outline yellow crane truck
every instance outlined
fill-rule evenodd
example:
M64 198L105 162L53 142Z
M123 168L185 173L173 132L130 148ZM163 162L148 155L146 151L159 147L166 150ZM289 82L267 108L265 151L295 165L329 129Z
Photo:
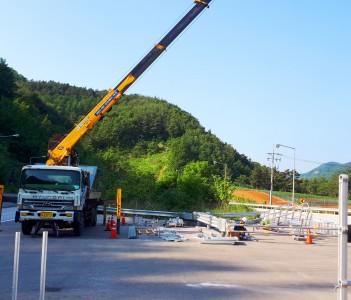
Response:
M47 165L28 165L23 167L21 174L17 204L18 204L15 221L21 223L23 234L29 235L35 227L34 236L43 227L51 227L58 236L58 229L65 228L72 228L75 235L80 236L84 226L95 226L97 221L97 207L101 202L101 194L92 191L92 176L95 177L96 167L86 166L80 166L78 156L74 148L75 144L103 117L122 96L126 91L152 64L193 20L208 6L211 0L195 0L194 5L184 16L141 60L114 88L110 89L105 97L66 135L55 135L49 141Z

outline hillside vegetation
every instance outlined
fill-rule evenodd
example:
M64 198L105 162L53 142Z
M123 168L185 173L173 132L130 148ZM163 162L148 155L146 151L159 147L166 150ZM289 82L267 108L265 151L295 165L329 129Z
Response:
M301 174L300 178L309 179L315 178L318 177L330 178L336 173L340 174L348 171L351 167L351 162L343 164L341 164L337 162L329 162L327 163L321 164L321 165L306 173L302 174Z
M232 182L249 185L259 188L270 189L270 169L250 160L243 154L238 153L234 148L203 128L197 119L177 106L170 104L165 100L134 94L124 96L116 106L76 145L82 164L98 165L98 175L95 188L102 191L105 199L114 199L118 187L123 188L123 199L125 207L146 208L174 210L191 210L221 207L234 197ZM0 98L2 110L0 117L0 135L20 134L19 138L0 138L0 183L5 184L7 191L16 191L21 167L30 162L46 162L41 156L46 155L48 138L55 133L68 133L96 104L105 95L106 91L99 91L53 82L38 82L28 80L7 65L5 59L0 59ZM328 189L335 184L333 179L322 181L296 180L296 190L303 192L335 193L335 189ZM274 173L275 190L291 191L292 179L292 170Z

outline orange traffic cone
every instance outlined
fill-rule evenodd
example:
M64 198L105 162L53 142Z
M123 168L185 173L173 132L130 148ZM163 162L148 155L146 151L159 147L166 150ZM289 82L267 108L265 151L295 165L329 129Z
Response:
M122 217L121 221L122 225L125 225L125 217L123 214Z
M107 225L105 231L111 231L111 217L109 217L108 220Z
M307 229L307 235L308 233L306 240L306 244L313 244L312 237L310 229Z
M113 218L112 219L111 231L110 238L112 239L116 239L117 237L116 224Z

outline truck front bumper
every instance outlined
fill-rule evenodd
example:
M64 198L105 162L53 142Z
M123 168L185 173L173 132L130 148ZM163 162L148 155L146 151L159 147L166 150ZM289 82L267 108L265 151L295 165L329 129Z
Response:
M74 211L39 211L21 210L17 210L16 213L15 218L15 222L21 222L26 220L39 221L56 221L73 222L74 220Z

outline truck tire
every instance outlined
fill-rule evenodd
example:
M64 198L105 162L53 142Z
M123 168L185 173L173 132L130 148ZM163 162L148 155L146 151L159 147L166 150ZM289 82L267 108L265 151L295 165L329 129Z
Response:
M91 212L85 212L84 215L84 226L86 227L90 227L92 222Z
M96 226L97 222L97 212L96 208L92 208L91 215L91 222L90 226L92 227Z
M32 221L26 220L24 221L23 221L21 225L22 233L25 235L30 235L33 228L33 224L34 225Z
M74 221L73 226L73 231L75 236L81 236L83 229L84 223L83 214L81 213L80 212L76 221Z

